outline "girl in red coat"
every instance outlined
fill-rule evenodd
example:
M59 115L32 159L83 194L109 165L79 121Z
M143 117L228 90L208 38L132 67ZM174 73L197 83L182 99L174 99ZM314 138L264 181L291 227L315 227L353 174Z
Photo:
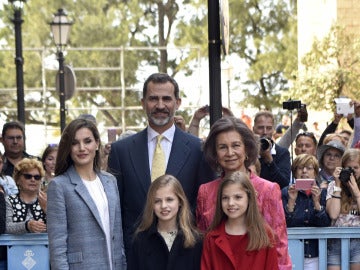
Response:
M201 270L232 269L239 269L274 270L278 269L277 252L274 246L274 241L272 232L270 228L263 219L258 209L255 190L250 181L246 173L240 172L235 172L225 177L218 190L216 210L214 219L204 241L201 263Z

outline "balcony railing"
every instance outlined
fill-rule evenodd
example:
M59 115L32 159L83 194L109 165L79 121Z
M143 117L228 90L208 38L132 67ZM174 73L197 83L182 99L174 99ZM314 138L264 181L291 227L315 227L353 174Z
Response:
M289 250L293 266L293 269L302 270L304 262L303 260L304 256L304 243L303 239L319 239L319 269L327 269L327 239L334 239L336 238L341 239L341 269L346 270L350 269L349 264L349 256L350 238L360 238L360 227L344 227L340 228L336 227L322 227L310 228L298 227L296 228L288 228Z
M0 235L0 245L7 246L8 259L7 264L8 262L7 269L12 270L12 269L21 270L46 270L50 269L49 264L48 238L47 234L43 234L27 233L28 234L16 235L12 235L8 234Z
M343 228L327 227L308 228L300 227L296 228L288 228L289 250L294 270L302 270L304 262L304 239L319 239L319 269L324 270L327 268L327 239L341 239L341 270L349 270L349 254L350 238L360 238L360 227ZM47 234L37 234L27 233L29 234L17 235L0 235L0 245L7 246L8 256L8 269L27 270L49 270L49 260L48 239Z

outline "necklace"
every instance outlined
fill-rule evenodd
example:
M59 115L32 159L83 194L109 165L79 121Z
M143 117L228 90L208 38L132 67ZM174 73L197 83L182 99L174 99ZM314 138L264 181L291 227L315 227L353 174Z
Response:
M175 230L169 231L162 231L158 230L159 233L163 238L164 239L169 251L170 251L174 241L177 235L178 231L176 228Z

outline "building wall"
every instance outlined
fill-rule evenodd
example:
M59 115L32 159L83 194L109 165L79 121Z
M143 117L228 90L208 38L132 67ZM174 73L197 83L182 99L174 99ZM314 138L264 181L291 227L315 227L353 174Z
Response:
M350 0L297 0L298 20L298 48L299 70L301 70L300 62L302 58L306 53L310 51L314 40L317 39L321 39L327 35L332 25L336 22L337 16L337 1L348 1Z
M336 23L345 26L347 30L360 35L360 0L297 0L298 20L298 49L299 69L301 69L300 65L301 57L311 50L312 43L316 39L321 39L327 35L332 25Z

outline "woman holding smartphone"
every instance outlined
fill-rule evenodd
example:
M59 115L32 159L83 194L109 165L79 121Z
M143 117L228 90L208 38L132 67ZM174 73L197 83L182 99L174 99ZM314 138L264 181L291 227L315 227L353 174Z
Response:
M282 189L282 200L286 219L287 227L322 227L329 226L331 221L325 210L326 200L326 189L321 189L319 185L319 165L317 160L313 155L305 154L301 154L296 157L292 165L292 173L295 178L295 183L288 186ZM304 240L304 270L318 270L318 239ZM309 186L301 179L309 179L313 184ZM298 185L296 183L299 179ZM303 183L299 184L301 180Z

